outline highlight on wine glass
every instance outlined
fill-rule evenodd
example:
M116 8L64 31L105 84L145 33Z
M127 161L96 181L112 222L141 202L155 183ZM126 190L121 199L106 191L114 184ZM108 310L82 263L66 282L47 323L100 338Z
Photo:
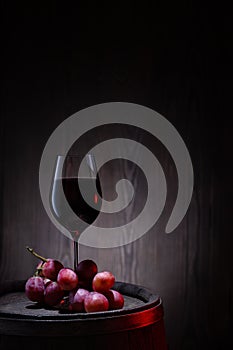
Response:
M97 127L112 124L132 125L150 134L162 143L168 152L175 165L178 181L176 198L165 228L165 233L169 233L175 230L181 222L186 214L192 197L193 185L193 169L191 159L187 148L182 138L174 126L165 118L155 111L146 107L130 103L112 102L89 107L76 113L62 122L54 131L45 145L40 164L39 178L41 198L46 211L51 220L60 231L70 238L84 245L99 248L112 248L128 244L138 239L148 232L156 223L160 217L165 207L167 196L167 184L163 166L149 148L137 141L120 136L99 143L88 151L89 159L96 159L90 163L95 170L87 182L85 172L87 168L85 158L83 158L79 168L79 175L72 173L75 168L74 163L67 155L73 144L87 132ZM125 208L134 197L137 190L128 180L122 179L116 183L116 198L110 202L101 197L101 193L93 186L98 184L96 175L98 171L105 163L119 158L133 162L143 171L148 184L148 194L144 207L136 217L121 226L113 227L101 227L93 225L96 213L116 213ZM57 160L55 174L53 166L55 158ZM77 183L77 189L70 191L70 187L74 188ZM52 194L50 190L52 181L53 185ZM59 154L64 155L64 158L56 156ZM79 231L77 235L73 235L75 231Z

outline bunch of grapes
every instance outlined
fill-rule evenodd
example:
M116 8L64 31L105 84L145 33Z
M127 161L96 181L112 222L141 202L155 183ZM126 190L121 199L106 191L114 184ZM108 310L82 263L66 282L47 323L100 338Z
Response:
M117 291L111 289L115 282L115 277L111 272L107 271L99 272L96 263L91 260L84 260L79 263L75 271L70 268L65 268L61 262L53 259L47 259L35 253L33 249L26 247L32 254L41 260L37 267L35 275L27 280L25 287L26 294L29 300L53 307L58 307L65 303L70 311L81 312L95 312L119 309L123 308L124 302L123 296Z

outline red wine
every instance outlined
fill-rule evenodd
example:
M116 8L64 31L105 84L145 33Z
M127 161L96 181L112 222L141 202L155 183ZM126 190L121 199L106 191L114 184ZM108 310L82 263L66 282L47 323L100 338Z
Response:
M93 223L98 215L100 208L101 204L99 201L97 194L95 190L95 181L96 183L97 191L100 190L99 182L94 179L88 178L82 178L78 180L77 178L63 178L62 183L65 196L70 206L77 216L78 216L89 224ZM79 183L81 183L82 188L89 201L94 205L95 209L89 205L82 196L80 190Z
M55 180L52 191L52 196L51 200L52 208L56 217L58 221L70 231L76 231L80 233L89 225L93 223L99 214L101 206L101 202L100 198L98 194L101 196L101 191L100 186L99 179L89 178L64 178ZM83 197L80 191L79 184L80 182L83 190L86 195L89 202L91 202L94 208L89 205ZM84 223L77 221L75 215L79 217ZM98 193L95 193L97 188Z

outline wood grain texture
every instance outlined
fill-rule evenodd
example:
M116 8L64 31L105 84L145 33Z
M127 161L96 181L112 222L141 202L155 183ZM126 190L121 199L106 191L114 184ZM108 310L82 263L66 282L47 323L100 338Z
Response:
M1 162L0 183L1 187L0 240L0 284L9 279L25 279L33 273L37 261L26 252L25 246L29 245L47 257L55 257L68 266L72 266L72 243L55 229L46 214L41 202L38 183L39 162L46 142L53 131L64 119L81 109L95 104L113 101L123 101L141 104L156 110L169 120L179 132L190 153L194 169L194 193L186 217L172 234L165 235L164 228L175 200L177 188L177 173L169 155L157 141L144 134L134 133L135 140L144 141L154 152L163 166L169 187L169 195L165 210L156 225L143 237L129 245L112 249L98 249L82 246L79 259L90 258L96 261L100 270L111 270L118 280L139 284L154 290L162 297L164 303L166 335L171 350L211 349L215 350L229 347L232 312L232 175L231 79L230 75L232 60L230 11L219 7L213 17L209 14L215 8L199 8L188 1L183 5L173 2L168 12L166 4L162 5L148 18L142 8L135 27L131 14L129 27L135 30L128 37L123 28L125 9L120 16L122 25L115 26L126 40L125 45L99 46L104 31L99 33L97 24L90 36L87 23L77 29L77 18L69 22L70 33L64 35L64 26L60 29L60 17L51 10L52 17L39 13L33 16L28 9L22 15L19 8L11 9L6 6L6 28L10 27L5 45L3 81L4 95L1 122ZM141 190L138 169L125 162L118 170L118 178L126 173L135 180L139 194ZM41 33L41 23L56 29L51 32ZM19 12L27 28L16 25ZM99 140L108 136L104 129L95 135ZM120 134L125 136L134 131L123 128ZM80 31L84 37L85 47L78 39ZM126 219L135 213L133 206ZM108 179L109 168L102 174ZM91 22L95 23L96 18L90 14Z

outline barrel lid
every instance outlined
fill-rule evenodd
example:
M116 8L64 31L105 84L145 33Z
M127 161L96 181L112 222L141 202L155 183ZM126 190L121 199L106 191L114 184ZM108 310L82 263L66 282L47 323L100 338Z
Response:
M116 282L113 288L123 294L125 301L124 309L92 313L76 313L63 309L49 308L45 308L28 300L24 292L25 281L17 281L9 283L0 299L0 334L7 334L30 335L38 335L38 329L41 336L45 336L53 334L57 336L68 335L89 334L111 332L142 327L159 321L163 316L162 302L160 297L144 287L124 282Z

